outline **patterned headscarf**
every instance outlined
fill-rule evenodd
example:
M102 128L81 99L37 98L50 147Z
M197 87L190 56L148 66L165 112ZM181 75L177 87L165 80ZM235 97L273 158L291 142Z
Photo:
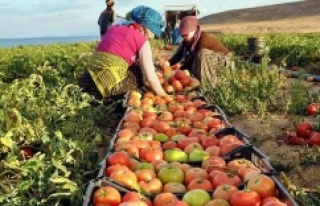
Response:
M179 27L180 33L181 34L188 34L188 33L196 31L198 26L199 26L199 24L197 18L194 16L187 16L183 18L180 23L180 29Z
M158 37L162 36L161 35L161 30L164 24L160 13L157 11L149 7L140 5L142 6L135 7L131 12L130 11L127 15L128 20L131 20L139 24L142 24Z

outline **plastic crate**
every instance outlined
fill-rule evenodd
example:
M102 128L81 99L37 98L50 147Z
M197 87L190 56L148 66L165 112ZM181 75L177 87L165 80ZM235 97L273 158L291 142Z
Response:
M276 174L276 171L272 166L268 160L268 157L261 151L255 147L251 145L245 145L247 146L237 148L234 150L223 156L223 157L227 163L233 160L243 158L252 162L263 172L261 173L272 174Z
M131 191L118 184L118 183L110 179L105 177L105 178L98 179L92 180L89 183L86 190L82 206L93 206L92 197L92 196L97 189L103 186L111 186L118 190L122 195L126 193Z

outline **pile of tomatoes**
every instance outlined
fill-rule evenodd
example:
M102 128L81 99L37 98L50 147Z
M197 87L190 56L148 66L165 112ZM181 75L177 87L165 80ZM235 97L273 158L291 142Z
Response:
M312 125L310 123L306 122L301 122L303 123L300 123L296 126L295 131L291 132L292 131L287 132L287 136L285 138L285 142L290 145L305 145L312 146L316 145L320 146L320 132L316 131Z
M283 194L270 171L266 171L250 159L239 157L226 161L224 157L228 154L248 148L248 140L244 137L224 131L231 127L222 112L209 105L204 98L199 97L198 92L189 92L185 94L177 94L160 97L149 91L143 93L136 91L131 91L127 96L126 104L129 108L125 114L111 142L111 150L107 155L100 174L101 181L106 181L106 185L100 186L96 185L91 191L90 196L91 205L128 206L211 206L215 205L226 206L249 206L259 205L266 206L279 205L288 205L281 201ZM124 190L117 188L108 183L108 179L117 182Z

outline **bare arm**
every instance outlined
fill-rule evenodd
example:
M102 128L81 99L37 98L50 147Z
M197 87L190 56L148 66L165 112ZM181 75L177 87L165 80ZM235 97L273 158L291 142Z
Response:
M162 87L160 82L156 74L155 69L152 58L152 54L151 47L149 41L146 41L142 47L139 52L139 61L142 71L142 72L146 79L148 84L156 94L163 96L167 94L166 93Z

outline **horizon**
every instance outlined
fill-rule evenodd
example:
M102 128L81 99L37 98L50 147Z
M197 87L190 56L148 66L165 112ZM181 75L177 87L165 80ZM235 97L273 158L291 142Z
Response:
M4 20L0 24L0 39L22 39L27 38L80 37L94 37L99 36L99 29L97 22L99 15L105 8L105 0L66 0L49 0L45 1L31 0L27 2L19 2L8 0L3 0L0 4L0 18ZM248 8L252 8L270 5L297 2L302 0L247 0L246 2L237 0L226 0L222 1L204 0L197 0L186 2L183 0L171 0L169 4L164 4L160 1L154 0L115 0L115 11L118 16L123 16L133 8L139 5L145 5L155 9L163 15L165 5L180 4L196 4L200 12L199 18L218 13L240 9Z

